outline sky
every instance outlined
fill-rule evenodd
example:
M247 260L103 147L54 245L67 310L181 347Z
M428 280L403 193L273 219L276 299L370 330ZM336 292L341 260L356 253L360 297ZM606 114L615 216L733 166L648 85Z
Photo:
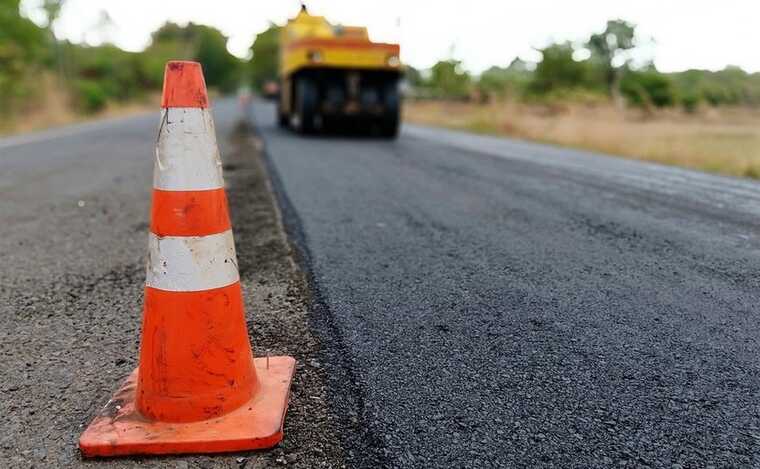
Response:
M659 70L667 72L697 68L717 70L729 65L737 65L751 72L760 71L760 54L757 50L760 40L760 2L753 0L552 0L506 1L490 0L306 0L310 13L323 15L333 23L368 26L373 41L401 42L402 61L418 68L428 68L440 59L457 58L472 72L478 73L494 64L504 66L517 56L530 61L541 59L535 49L557 40L583 41L592 33L603 29L607 19L621 18L636 24L642 41L638 60L653 59ZM272 22L282 24L297 13L300 5L299 0L67 0L55 30L57 37L95 45L107 41L131 51L139 51L148 45L151 32L168 20L183 24L191 21L216 27L229 37L228 48L235 55L245 58L253 38ZM41 22L38 7L43 0L24 0L21 8L31 19ZM102 19L105 12L111 20L111 26L105 27Z

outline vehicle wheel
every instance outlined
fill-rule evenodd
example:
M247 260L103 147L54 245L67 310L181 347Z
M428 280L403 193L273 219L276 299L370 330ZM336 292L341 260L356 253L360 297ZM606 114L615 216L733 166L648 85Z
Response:
M301 133L306 134L313 133L316 129L318 120L317 111L318 95L316 86L313 81L305 77L297 78L295 89L295 111L291 118L291 123L295 129Z
M384 90L383 102L385 110L384 114L380 122L380 131L382 136L388 138L396 138L400 127L400 98L398 85L395 82L386 86Z
M286 128L287 127L289 122L289 118L287 114L281 113L278 108L278 126L282 128Z

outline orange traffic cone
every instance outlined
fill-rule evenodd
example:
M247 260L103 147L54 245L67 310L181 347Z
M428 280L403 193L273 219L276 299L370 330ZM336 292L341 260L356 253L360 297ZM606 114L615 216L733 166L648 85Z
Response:
M79 446L84 456L109 456L135 454L202 453L235 451L271 447L281 441L290 385L295 363L292 357L253 358L246 327L235 251L214 128L200 64L192 62L169 62L166 67L162 103L162 118L156 154L143 324L139 368L132 373L79 439Z

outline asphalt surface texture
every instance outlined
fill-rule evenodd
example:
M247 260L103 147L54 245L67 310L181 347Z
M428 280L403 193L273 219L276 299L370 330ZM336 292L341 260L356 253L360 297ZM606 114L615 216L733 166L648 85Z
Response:
M757 307L760 299L760 184L550 146L407 125L395 141L350 136L300 137L276 127L273 106L257 101L253 110L286 226L312 290L311 327L323 345L331 409L356 431L342 433L346 459L351 467L665 467L760 467L760 324Z
M285 440L274 450L223 455L82 460L76 445L80 434L137 363L147 247L148 220L154 155L153 148L159 126L159 113L81 125L0 140L0 320L0 468L114 467L178 468L345 467L337 418L329 411L324 367L319 360L319 343L308 326L308 286L294 259L282 226L261 153L261 142L241 120L242 113L233 99L214 103L215 123L223 161L249 329L254 351L259 356L289 354L298 360L285 427Z
M273 105L258 100L250 111L255 130L240 120L237 103L227 99L214 104L252 342L257 355L291 353L298 362L283 443L273 450L226 455L82 460L75 445L80 433L137 363L154 143L159 113L0 139L0 390L0 467L633 467L760 467L760 389L758 295L760 184L542 145L408 125L395 141L353 136L301 137L275 127Z

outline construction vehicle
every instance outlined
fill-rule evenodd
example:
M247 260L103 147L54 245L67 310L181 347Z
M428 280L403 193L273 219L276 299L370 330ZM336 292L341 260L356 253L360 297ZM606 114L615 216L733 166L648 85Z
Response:
M360 122L366 129L376 129L385 137L394 138L398 132L400 117L400 103L399 83L402 73L398 44L378 43L370 41L366 28L334 25L321 16L310 15L304 5L300 12L281 29L279 59L279 72L280 88L278 108L278 121L283 128L289 126L301 133L314 133L324 131L330 124L339 123L355 125Z

